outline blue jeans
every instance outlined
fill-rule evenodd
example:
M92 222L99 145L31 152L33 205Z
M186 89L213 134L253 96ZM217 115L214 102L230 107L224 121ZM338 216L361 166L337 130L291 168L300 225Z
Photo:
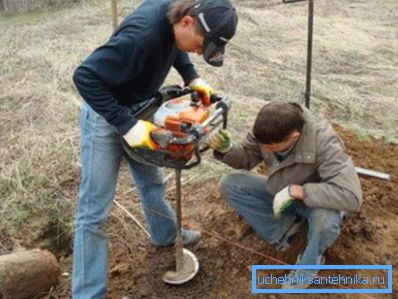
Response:
M104 224L111 208L115 192L119 167L122 157L125 156L120 140L120 136L115 127L109 124L84 102L80 118L81 134L81 153L82 173L75 228L73 259L72 294L74 299L104 298L106 294L108 267L108 240L104 228ZM166 182L160 169L156 167L141 164L131 159L126 157L141 200L152 241L156 245L160 246L173 244L176 236L175 215L166 200L164 194Z
M273 215L273 195L269 193L266 187L266 181L265 177L247 173L235 173L224 176L220 182L220 193L254 229L264 240L271 244L277 243L283 236L293 223L297 215L308 221L308 243L300 259L299 264L308 265L316 265L319 261L319 256L323 254L328 247L330 247L337 238L340 232L340 226L343 216L343 212L335 210L323 209L315 209L307 207L300 201L294 201L282 215L281 220L276 220Z

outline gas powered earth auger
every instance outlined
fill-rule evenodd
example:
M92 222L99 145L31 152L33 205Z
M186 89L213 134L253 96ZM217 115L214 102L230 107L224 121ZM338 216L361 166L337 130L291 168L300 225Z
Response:
M164 282L172 284L182 284L190 280L197 274L199 267L198 258L190 251L183 247L181 237L181 169L189 169L201 163L201 154L209 148L205 143L210 133L221 126L226 129L228 112L230 108L230 101L225 97L220 97L214 94L211 97L211 105L205 107L201 101L200 96L189 88L184 88L177 86L168 86L161 89L157 96L143 103L137 109L135 113L136 118L152 121L160 129L154 131L151 136L156 145L156 149L152 150L145 148L132 148L122 139L123 145L126 152L130 157L140 162L161 167L175 168L176 178L176 215L177 219L176 260L176 271L167 271L163 277Z

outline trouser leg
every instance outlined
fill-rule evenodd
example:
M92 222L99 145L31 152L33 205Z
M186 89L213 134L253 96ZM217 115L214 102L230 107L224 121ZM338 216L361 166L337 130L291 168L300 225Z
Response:
M279 221L273 215L273 197L266 188L266 182L264 177L247 173L235 173L224 176L220 182L220 190L222 197L226 199L237 211L255 230L263 239L272 244L276 243L293 223L296 217L292 214L284 213Z
M74 299L104 298L106 294L108 266L108 240L103 227L111 206L114 197L120 161L123 153L116 129L104 120L84 103L81 115L81 182L75 229L73 259L72 294Z
M342 211L323 209L315 209L307 208L307 214L302 216L307 217L308 223L308 243L304 251L301 256L300 264L308 265L319 264L320 258L324 253L336 240L340 233L340 225L344 215Z
M176 236L176 232L175 215L169 204L165 198L165 190L166 182L160 168L140 163L130 158L127 158L130 169L136 183L137 190L138 190L153 243L158 246L170 245L174 243Z

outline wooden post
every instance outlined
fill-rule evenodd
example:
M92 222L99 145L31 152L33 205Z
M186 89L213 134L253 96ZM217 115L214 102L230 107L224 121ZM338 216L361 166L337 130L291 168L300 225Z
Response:
M45 250L35 249L15 252L10 254L0 256L0 298L5 299L36 298L43 295L50 290L51 287L57 283L61 272L59 265L54 255Z
M114 31L117 28L118 24L118 17L117 4L117 0L111 0L111 4L112 18L112 24Z

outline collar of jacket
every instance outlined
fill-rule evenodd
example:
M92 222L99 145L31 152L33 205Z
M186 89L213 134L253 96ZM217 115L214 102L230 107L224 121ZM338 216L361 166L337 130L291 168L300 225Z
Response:
M314 124L315 119L311 112L307 108L303 107L303 115L305 122L302 133L299 139L295 148L291 154L295 162L300 163L315 163L316 147L316 132Z
M166 42L170 42L171 39L175 44L175 39L173 26L170 22L168 16L167 16L169 11L170 3L169 3L163 7L163 11L162 12L163 16L160 23L160 30L163 30L164 34L164 40L166 40Z

